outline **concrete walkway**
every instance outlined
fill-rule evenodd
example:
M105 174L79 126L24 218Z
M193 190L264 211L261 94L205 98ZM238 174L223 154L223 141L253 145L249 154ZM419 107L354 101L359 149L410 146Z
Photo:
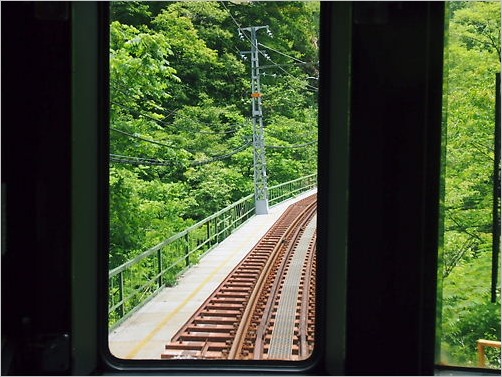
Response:
M130 318L109 334L109 347L112 354L119 358L126 359L159 359L166 345L172 337L193 314L233 269L256 244L291 204L307 196L314 194L317 190L313 190L270 208L269 214L252 217L236 231L201 259L199 263L187 270L174 287L167 287L138 311Z

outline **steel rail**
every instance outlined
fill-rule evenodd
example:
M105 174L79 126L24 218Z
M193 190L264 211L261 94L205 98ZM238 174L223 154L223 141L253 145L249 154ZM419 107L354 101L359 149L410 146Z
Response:
M283 278L277 275L285 254L285 244L293 245L297 243L290 235L296 233L291 224L298 224L300 215L308 208L315 213L315 194L292 205L288 209L267 233L235 268L212 294L172 338L161 358L165 359L178 358L234 359L243 358L248 358L249 353L253 351L253 339L249 339L249 334L253 335L253 327L260 318L261 307L256 308L253 303L260 305L267 300L269 288L263 288L273 284L273 277ZM306 327L310 328L312 325L309 320ZM312 306L309 301L309 312ZM273 309L276 305L268 305ZM307 314L307 320L312 316Z
M315 318L315 264L310 262L315 261L316 226L312 215L308 215L300 233L295 242L294 250L288 258L286 265L286 273L282 276L279 291L275 299L274 304L266 330L261 358L285 360L291 360L306 359L313 348L307 345L305 352L301 352L302 344L301 332L303 327L314 330ZM313 340L313 332L307 332L305 341ZM302 304L304 301L307 305L305 308ZM302 314L306 311L307 315Z
M290 252L292 247L286 243L292 238L292 233L296 235L299 231L297 227L305 221L305 217L304 213L310 209L315 207L316 202L313 201L303 212L290 223L274 248L273 252L261 274L250 297L237 331L235 337L232 347L229 353L229 358L232 359L248 356L243 348L245 342L250 340L247 333L251 326L252 318L260 318L255 313L259 304L259 300L263 297L263 291L267 289L268 280L271 279L276 282L279 281L270 276L275 263L279 263L283 265L279 259L285 254L279 251ZM257 332L262 335L264 330L264 324L260 323L258 326ZM263 315L267 316L270 311L270 305L266 305ZM273 298L277 292L276 288L266 295ZM286 250L282 249L286 246ZM253 328L250 332L254 332ZM274 284L275 288L278 285Z
M302 290L301 305L299 326L299 341L300 345L299 350L301 358L307 358L309 354L309 335L313 339L313 325L309 319L309 311L315 310L315 305L309 305L312 297L315 297L315 280L316 268L315 264L316 254L316 242L317 238L315 233L309 248L309 255L305 262L304 270L306 274L304 278L305 285ZM314 319L315 313L312 313L310 317Z
M286 268L295 250L299 239L303 233L306 224L310 221L316 210L316 204L314 201L306 208L301 217L298 217L290 226L288 230L290 233L285 234L284 239L289 238L289 242L287 242L283 255L277 255L277 261L279 265L273 279L273 284L270 290L266 295L266 304L264 308L261 320L257 328L254 350L254 359L262 359L264 351L263 348L267 329L274 310L273 306L280 296L279 291L283 283Z

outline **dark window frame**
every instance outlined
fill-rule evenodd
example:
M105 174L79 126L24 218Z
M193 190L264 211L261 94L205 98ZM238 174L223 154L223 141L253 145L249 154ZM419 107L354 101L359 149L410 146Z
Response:
M322 271L319 279L340 283L335 289L331 286L321 288L319 339L321 356L313 370L271 368L261 369L248 364L240 369L239 363L228 362L230 373L254 372L356 374L435 374L434 347L435 339L438 189L440 148L444 3L437 2L418 3L379 3L323 2L321 14L321 46L319 178L319 227ZM88 313L97 312L95 324L85 325L75 316L75 371L104 372L123 371L149 373L160 371L198 373L200 369L148 362L132 364L110 359L107 349L107 333L105 324L106 300L87 288L74 289L74 297L85 294L79 308L87 305ZM100 233L107 224L105 213L99 213L100 226L90 232L97 241L95 259L82 269L74 265L76 276L94 287L106 280L106 252L106 234ZM100 116L100 130L92 136L99 146L99 166L107 163L107 114L101 112L109 94L102 95L108 72L101 72L97 96L101 103L88 103ZM396 111L384 123L382 117L389 98L399 99L399 93L404 93L403 79L412 86L423 85L419 94L406 102L412 111L422 116L418 120L408 119L402 110ZM101 35L95 35L102 48L96 62L104 62L107 24L107 6L93 4L86 7L96 18ZM106 169L102 169L98 181L90 182L87 187L98 194L90 205L94 215L104 208L107 191L98 183L107 182ZM419 58L408 70L400 65L400 52L407 37L421 51L406 50L407 59ZM412 347L399 347L390 361L388 349L403 330L407 329ZM384 237L391 229L407 229L391 246ZM400 127L403 117L409 121L409 129L420 142L413 143ZM417 174L404 171L397 161L397 157L410 160ZM398 251L408 244L411 236L417 243L408 256L403 256ZM399 307L412 319L409 323L391 312L391 305ZM218 362L211 368L204 362L204 372L222 374ZM371 250L381 251L387 260L373 262ZM414 210L411 214L395 198L408 199ZM374 133L368 138L367 123L376 124L381 135ZM365 304L370 288L381 294L371 298L371 305ZM404 139L411 148L398 148L397 141ZM407 267L415 279L408 279L401 274ZM374 202L367 201L368 187L372 188ZM84 333L94 328L99 333L95 338ZM388 214L380 218L374 214L383 213L383 203ZM400 149L396 157L388 152L394 148ZM75 4L76 13L87 6ZM393 59L392 71L384 62ZM361 351L362 346L371 349L370 354ZM393 189L394 199L384 192ZM371 156L366 167L363 157ZM335 255L329 252L334 247L339 250ZM348 303L346 312L339 304ZM368 56L373 66L368 71ZM338 61L341 50L343 65ZM339 273L331 276L332 268ZM375 44L366 44L372 38Z
M312 370L269 368L266 373L291 374L352 374L391 375L476 374L497 375L498 371L434 366L438 189L439 171L444 2L321 2L321 51L319 159L319 215L320 281L328 283L320 289L319 358ZM108 2L3 2L2 11L3 70L2 145L2 230L2 305L2 374L139 374L174 373L222 375L222 369L177 369L173 365L145 363L132 368L126 363L116 363L108 358L106 316L108 172ZM401 346L389 357L389 349L404 332L411 347ZM419 119L413 119L401 108L390 112L392 102L406 103L409 111L419 114ZM266 372L249 366L238 369L236 364L229 374ZM403 81L415 88L424 83L414 99L403 89ZM388 233L402 231L392 243L386 241ZM409 162L410 168L405 170L398 160Z

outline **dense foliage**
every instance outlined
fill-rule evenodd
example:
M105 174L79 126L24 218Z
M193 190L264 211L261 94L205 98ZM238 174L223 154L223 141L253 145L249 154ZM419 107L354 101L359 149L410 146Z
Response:
M250 63L240 58L240 52L249 50L249 39L239 38L238 27L269 25L274 37L259 33L259 39L271 60L261 56L263 98L269 184L276 184L315 172L317 159L317 95L319 2L112 2L110 61L111 76L110 267L115 267L155 244L253 191L253 151L250 145L252 130L250 115ZM447 106L444 217L444 245L441 256L442 306L441 338L442 362L476 366L476 339L500 340L500 284L496 303L490 303L490 274L492 243L492 207L495 81L495 73L500 71L500 2L451 2L445 88ZM489 352L489 362L491 367L500 367L500 352Z
M446 98L447 106L444 220L444 249L442 257L443 262L441 273L443 286L442 309L442 352L443 362L460 365L477 366L477 339L500 340L500 280L497 290L497 303L491 303L490 291L491 283L493 203L494 163L495 79L496 73L500 71L500 2L451 2L450 6L446 74ZM500 350L489 349L489 363L491 367L500 367Z
M274 37L259 32L260 49L271 58L260 55L267 165L269 186L316 172L317 166L317 100L319 2L144 2L128 1L111 3L110 68L111 115L110 146L110 268L115 267L166 238L239 199L253 192L253 167L250 62L242 59L239 51L250 51L249 37L240 39L238 27L269 25Z

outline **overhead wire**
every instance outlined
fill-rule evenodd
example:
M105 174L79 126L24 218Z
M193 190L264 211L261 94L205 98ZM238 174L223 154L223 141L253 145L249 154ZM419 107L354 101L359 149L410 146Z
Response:
M235 128L234 130L222 131L219 132L215 131L196 131L197 133L204 134L227 134L234 133L236 132Z
M289 55L261 43L257 43L260 45L271 50L294 60L298 63L295 64L310 64L314 65L314 63L308 63ZM275 62L268 56L264 55L262 51L258 50L268 60L272 62L272 66L280 69L289 76L300 82L302 80L294 76L285 70L283 69L281 65ZM223 1L220 0L220 2L223 7L227 12L240 32L241 28L243 27L239 24ZM318 88L315 87L309 84L306 84L307 90L314 92L318 92ZM251 43L252 43L251 39L244 33L240 33ZM259 68L266 68L266 65ZM239 53L241 52L236 48Z
M269 46L267 46L261 43L257 43L260 45L275 52L292 59L296 61L297 63L305 65L310 64L314 65L314 63L305 62L290 55L284 53ZM295 77L285 70L278 64L271 59L271 58L264 55L262 51L258 50L264 56L273 63L273 66L277 67L285 73L291 77L297 80L302 80ZM231 13L223 1L219 1L226 10L236 26L237 26L240 32L242 27L236 20ZM312 86L307 83L307 87L310 87L312 91L318 92L318 88ZM244 33L240 33L251 43L252 43L251 39ZM240 53L238 49L236 50ZM265 67L260 67L263 68Z
M156 140L148 139L135 134L131 134L113 127L110 127L111 130L120 133L129 137L137 139L157 145L166 147L179 150L183 150L190 153L197 153L197 151L184 148L163 143Z
M199 166L204 165L218 161L228 158L242 151L243 151L252 145L254 143L251 141L247 141L246 143L233 151L223 155L213 157L213 158L207 160L201 161L192 162L190 166Z
M261 50L258 51L269 61L276 67L280 69L282 71L288 76L301 83L304 84L304 82L299 78L294 76L283 68L278 64L272 60L269 56L264 54ZM315 87L309 84L305 84L307 90L309 90L313 92L318 92L318 88Z
M181 165L178 163L174 163L163 160L147 158L120 155L116 154L110 154L110 161L113 162L129 164L138 165L147 165L166 166L170 166Z
M168 124L167 121L163 121L150 116L147 114L145 114L139 110L133 109L127 106L111 100L110 102L118 106L134 112L141 115L148 117L153 120L159 123L164 124ZM126 96L130 96L130 94L119 88L118 87L115 83L111 82L111 86L114 90L118 91ZM172 115L175 111L180 110L175 108L175 109L170 112L166 115L162 115L166 118Z
M130 164L137 165L144 165L167 166L174 166L176 165L181 166L180 162L174 163L164 160L148 158L131 156L127 156L115 154L110 154L110 161L113 162ZM252 145L252 141L248 141L244 144L231 152L225 154L214 156L210 159L199 161L191 161L188 166L200 166L208 164L228 158L246 149Z
M294 60L298 62L299 63L304 64L308 64L308 63L294 57L277 50L269 46L263 44L259 42L258 41L258 45L260 45L265 48L271 50L284 56Z
M155 140L149 139L144 138L135 134L131 134L121 130L114 127L110 127L111 130L120 133L129 137L138 139L147 142L154 144L171 148L176 149L185 149L183 148L163 143Z
M138 110L134 109L122 104L112 100L109 102L112 104L128 110L129 111L136 113L138 115L143 116L152 120L158 124L162 126L171 124L166 121L163 121L155 118L150 115L144 113Z
M231 18L236 25L240 30L241 26L236 20L233 16L230 11L226 6L224 2L225 1L220 0L221 5L223 6L228 13Z
M174 149L187 151L188 152L194 154L201 151L195 150L193 150L177 146L175 146L163 143L156 140L148 139L135 134L131 134L122 130L118 129L114 127L110 127L111 130L129 137L137 139L154 144Z
M243 145L232 151L231 152L220 155L217 155L207 154L210 158L210 160L214 160L215 161L227 158L227 157L231 156L236 153L240 152L241 150L245 149L250 145L250 141L248 139ZM196 153L201 151L196 151L198 152L193 152L191 153Z
M140 111L112 100L110 102L113 104L150 119L162 126L167 125L171 125L173 124L166 121L159 120L153 117ZM209 131L189 130L191 131L200 133L205 134L229 134L237 131L236 130L218 131ZM235 129L241 125L238 124L233 124L228 127L234 127ZM180 109L175 109L166 116L171 115L175 111ZM117 88L116 89L120 91L126 95L128 94ZM205 123L207 126L211 124Z
M279 135L274 132L275 130L270 129L274 126L269 126L265 128L265 131L267 135L267 137L271 137L277 139L282 139L282 136ZM296 134L296 138L301 140L304 139L311 139L313 135L314 137L314 132L310 131L311 132L307 132L297 135ZM303 123L304 126L308 126L307 124Z
M110 161L114 162L141 165L172 166L177 164L163 160L147 158L110 154ZM272 63L272 67L277 67L288 76L299 82L302 81L281 67L283 66L315 64L306 62L284 53L269 46L259 43L263 47L271 50L295 61L293 64L278 64L260 50L257 50ZM221 155L213 156L209 159L201 161L193 161L188 165L193 166L200 166L208 164L228 158L246 149L253 144L252 139L236 149L228 153ZM111 129L115 131L131 137L155 144L175 149L183 149L191 153L195 153L180 147L177 147L154 140L148 139L113 128ZM168 123L163 121L114 101L110 101L116 105L122 107L153 120L158 124L164 125ZM288 146L268 146L266 147L276 149L283 148L301 148L318 142L316 141ZM240 32L242 27L232 14L223 1L219 1L228 13L233 22L238 28ZM225 132L203 131L194 131L202 134L223 133L232 133L236 130L223 131ZM318 89L308 84L306 90L317 91ZM252 41L245 33L241 33L251 44ZM125 94L123 91L115 87L115 89ZM268 68L268 66L262 66L262 68Z
M313 63L305 62L299 59L284 53L278 50L271 47L258 42L258 45L282 55L295 61L295 63L289 64L279 64L273 61L269 56L264 54L261 50L257 49L266 59L272 63L272 66L261 66L260 68L276 67L280 69L289 76L301 83L304 84L300 79L294 76L281 67L283 66L302 65L316 65ZM318 142L316 139L315 141L289 146L280 146L268 145L265 147L273 149L294 148L299 148L308 146L314 144ZM241 26L236 20L231 13L222 0L220 2L227 12L237 27L239 31L240 35L242 35L251 43L252 43L251 39L244 33L241 33ZM309 84L306 84L307 90L314 92L318 92L318 88L314 87ZM235 47L239 54L241 53L240 50Z
M282 146L266 145L267 148L276 149L280 149L297 148L301 148L305 147L318 143L318 141L316 140L314 141L313 141L301 144L290 145L286 146Z
M229 127L233 127L233 129L231 129L223 131L213 131L191 130L184 130L186 131L195 132L193 133L210 134L229 134L237 132L237 128L242 125L238 124L229 125ZM116 105L138 113L144 116L149 118L159 124L159 123L163 125L167 125L167 122L163 122L147 115L148 114L143 114L139 112L124 105L112 101L110 102ZM207 125L211 125L208 123L203 123L203 124ZM171 123L169 123L169 125L174 125ZM129 136L133 136L135 135L131 135ZM146 140L144 141L148 141L150 140Z
M284 64L280 63L276 63L272 65L262 65L261 64L260 69L265 69L277 67L281 66L282 67L298 66L305 65L310 65L315 66L318 64L309 62L301 63L293 62L295 63L286 63Z

